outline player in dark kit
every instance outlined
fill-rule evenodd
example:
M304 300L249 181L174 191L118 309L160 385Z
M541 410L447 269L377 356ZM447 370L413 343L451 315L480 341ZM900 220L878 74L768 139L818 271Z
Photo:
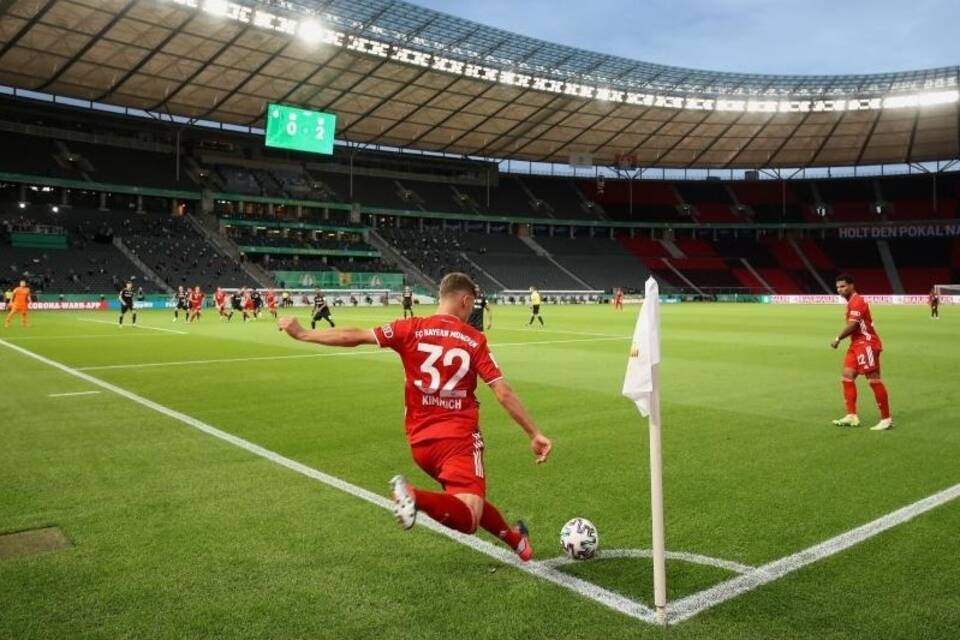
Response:
M253 302L253 313L255 318L259 318L263 304L263 300L261 294L257 289L253 289L250 294Z
M332 321L330 309L321 291L319 289L315 291L315 295L313 299L313 305L311 327L312 329L316 329L316 325L319 320L325 320L329 323L330 327L334 327L335 323Z
M415 316L413 309L413 294L410 287L405 287L402 296L403 319L406 319L409 311L410 318Z
M492 310L478 285L475 289L475 295L473 309L468 320L468 324L479 331L484 332L484 317L485 313L489 315L489 319L486 326L487 331L492 328Z
M132 324L136 326L137 318L137 314L134 308L134 293L131 282L127 282L124 288L119 293L118 298L121 306L119 320L119 326L123 326L124 317L126 313L130 312L132 315Z
M486 499L486 482L483 458L484 444L479 428L479 406L475 394L478 378L488 385L496 399L530 439L530 447L537 463L546 462L552 447L550 440L542 434L492 357L485 336L465 323L473 309L475 284L465 273L450 273L440 283L438 310L433 316L400 319L375 329L305 329L292 317L280 318L278 328L297 340L331 346L350 347L373 345L394 350L400 356L406 374L405 395L405 430L414 460L420 468L442 486L443 492L429 491L412 486L399 474L390 481L394 502L394 516L405 530L413 526L420 510L448 528L470 535L482 528L504 542L525 562L534 555L526 528L521 521L511 528L496 507Z
M178 320L180 311L183 310L186 316L189 308L188 305L188 293L185 291L183 286L179 286L175 298L174 323Z
M243 308L243 295L241 290L235 290L230 297L231 309L227 316L228 323L232 318L235 312L242 312Z
M931 290L928 298L930 309L931 316L930 314L931 319L939 319L939 305L940 301L939 296L935 288Z

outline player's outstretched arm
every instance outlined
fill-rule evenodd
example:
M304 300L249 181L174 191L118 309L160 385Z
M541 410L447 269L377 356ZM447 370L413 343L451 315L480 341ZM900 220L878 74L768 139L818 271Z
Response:
M353 347L366 344L378 344L372 329L335 328L315 330L308 330L301 326L295 317L283 317L278 320L278 328L297 340L330 346L347 347Z
M841 341L852 334L856 331L859 325L856 321L850 321L847 325L843 330L831 343L832 348L836 349Z
M493 382L490 387L498 401L517 424L527 433L531 441L531 448L538 464L546 461L552 448L552 443L547 437L543 435L523 405L519 397L504 378Z

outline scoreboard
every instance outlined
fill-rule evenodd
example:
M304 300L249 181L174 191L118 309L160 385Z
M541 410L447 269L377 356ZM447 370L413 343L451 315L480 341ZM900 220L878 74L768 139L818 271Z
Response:
M332 154L336 122L336 115L280 104L270 103L267 110L265 146L329 155Z

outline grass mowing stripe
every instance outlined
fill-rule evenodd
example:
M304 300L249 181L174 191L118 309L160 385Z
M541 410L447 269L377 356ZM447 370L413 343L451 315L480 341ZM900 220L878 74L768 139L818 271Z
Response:
M143 406L296 472L392 512L392 502L384 497L281 455L189 416L114 385L0 339L0 344L21 354L107 390ZM655 623L654 611L642 604L579 578L565 574L539 562L522 563L513 553L473 536L468 536L447 528L421 514L418 524L510 566L567 589L626 615L651 624Z
M749 573L739 576L698 593L681 599L669 606L668 620L672 623L682 622L716 605L783 577L803 567L836 554L931 510L946 504L960 497L960 483L946 489L809 548L759 567Z
M352 351L315 353L235 358L140 363L109 365L102 365L76 368L77 371L83 371L158 367L215 364L257 361L270 361L277 360L357 356L376 354L391 353L390 349L359 349ZM605 338L597 338L519 342L493 343L488 346L494 347L504 347L561 344L615 340L626 340L630 338L616 337L609 337Z

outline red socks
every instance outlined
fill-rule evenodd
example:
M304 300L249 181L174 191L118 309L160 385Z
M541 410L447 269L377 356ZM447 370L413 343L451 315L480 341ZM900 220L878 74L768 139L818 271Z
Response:
M520 534L508 525L498 510L490 503L485 500L480 522L480 526L490 533L502 540L514 550L520 544L521 538Z
M856 408L857 398L857 388L854 380L846 378L842 378L843 394L848 415L855 415L857 412Z
M881 379L870 379L869 383L873 392L880 414L881 419L888 419L890 415L888 391ZM843 393L847 410L847 414L856 414L857 390L855 381L847 378L842 378Z
M423 511L436 521L448 527L466 534L473 534L476 530L473 521L473 516L469 508L462 501L450 494L425 491L413 488L415 503L418 510Z
M874 379L869 381L874 394L877 405L879 409L881 419L886 419L890 418L890 414L888 393L884 384L881 379Z
M460 500L452 495L444 493L425 491L413 488L414 497L417 509L426 513L436 521L448 527L466 534L471 534L476 531L470 509ZM485 501L479 525L514 549L520 544L522 537L517 531L508 525L499 511L490 503Z

